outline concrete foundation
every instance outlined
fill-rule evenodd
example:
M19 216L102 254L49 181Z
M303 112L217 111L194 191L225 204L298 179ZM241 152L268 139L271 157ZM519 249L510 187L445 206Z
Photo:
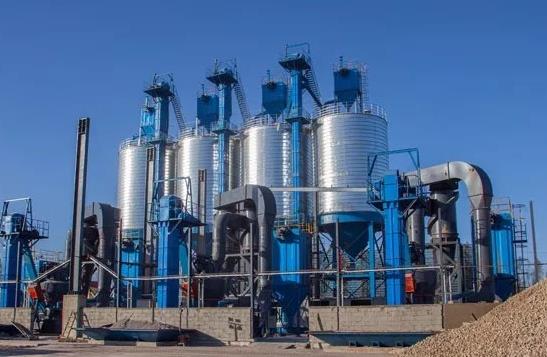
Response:
M328 307L320 307L310 306L309 313L310 344L315 347L329 345L319 336L315 336L312 332L357 333L434 333L447 329L460 327L463 323L474 321L492 309L497 304L493 303L469 303L467 304L436 304L388 306L360 306Z
M469 303L465 304L449 304L443 305L443 329L450 329L460 327L463 323L475 321L482 316L487 313L493 308L499 304L496 303Z
M127 309L123 308L117 309L117 319L116 317L116 308L85 308L84 313L91 326L96 327L113 323L117 321L129 318L134 320L165 323L177 327L197 330L197 332L192 338L193 342L208 344L217 344L221 345L228 344L235 342L251 342L250 316L251 312L250 308L191 308L187 311L186 309L171 308L165 309L137 308Z
M86 302L86 297L82 295L77 295L69 294L63 296L62 325L61 337L67 339L75 339L82 336L81 332L75 329L83 326L83 310L85 306Z
M15 321L27 328L31 329L31 308L17 308L15 311ZM0 308L0 324L5 325L9 325L13 321L14 315L14 308Z
M379 333L435 333L445 329L457 328L466 322L472 322L491 310L497 304L487 303L468 303L470 304L378 306L361 306L329 307L309 306L310 343L326 345L321 339L313 335L313 332ZM78 318L94 327L110 324L125 319L165 323L176 327L198 330L189 343L215 345L247 344L252 342L250 321L251 313L250 308L192 308L188 310L175 308L167 309L137 308L127 309L83 307L85 299L77 295L66 295L64 299L63 312L63 330L72 313L80 313ZM31 311L27 308L17 308L16 321L30 328ZM13 308L0 309L0 324L10 324L13 318ZM65 338L76 338L76 330L71 329ZM77 327L75 321L73 327Z

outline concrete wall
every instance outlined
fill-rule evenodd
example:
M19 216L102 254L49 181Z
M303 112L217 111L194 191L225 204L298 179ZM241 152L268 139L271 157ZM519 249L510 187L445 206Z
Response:
M443 329L442 309L442 305L402 305L400 306L358 306L340 307L339 318L339 329L337 325L337 311L336 307L309 307L309 327L310 331L338 331L351 332L422 332L439 331Z
M167 309L136 308L130 309L120 308L118 311L118 320L129 318L142 321L156 321L182 328L188 328L198 330L197 338L200 342L215 343L225 343L235 341L251 341L250 334L250 308L191 308L188 313L188 327L186 324L186 310L177 308ZM95 327L116 322L116 308L85 308L84 312L91 326Z
M449 304L443 305L443 327L446 329L450 329L460 327L465 322L470 322L474 321L482 316L499 304L495 303L466 303L464 304Z
M31 308L17 308L16 313L16 321L25 327L30 328L31 320ZM0 308L0 324L5 325L10 325L13 320L13 315L14 311L13 308Z

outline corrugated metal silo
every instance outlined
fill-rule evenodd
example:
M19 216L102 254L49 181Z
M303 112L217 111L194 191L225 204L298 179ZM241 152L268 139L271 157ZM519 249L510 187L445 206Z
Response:
M256 184L271 187L287 187L291 185L290 166L291 168L291 156L290 127L284 123L268 123L267 119L263 118L257 118L244 129L243 134L243 175L242 184ZM290 216L291 210L291 194L288 192L274 192L277 209L277 217L286 217Z
M316 133L317 175L317 184L322 187L366 187L368 183L368 170L367 155L377 152L387 151L388 147L387 128L387 121L383 112L379 107L372 107L362 112L346 112L346 108L339 103L333 103L323 107L317 119ZM319 210L320 214L344 212L358 212L372 210L366 202L367 198L365 193L360 194L341 192L324 192L320 194ZM377 159L372 176L374 180L380 179L389 166L387 156L382 156Z
M213 222L213 215L214 197L218 192L218 179L217 175L218 169L217 146L217 136L204 132L191 131L182 136L179 141L179 145L177 163L177 173L179 177L190 177L191 181L191 187L192 201L194 204L194 214L197 214L196 206L198 199L198 171L202 169L207 170L207 182L206 193L207 197L206 208L206 222L210 228ZM182 182L178 182L177 187L177 195L184 201L189 191Z
M118 191L117 197L118 205L121 211L122 227L125 234L137 238L144 237L145 219L146 165L148 144L142 142L137 139L130 139L123 142L120 147L119 152Z
M388 151L387 124L386 115L379 106L366 106L364 110L357 109L349 110L347 106L339 102L335 102L324 105L318 114L315 129L315 144L317 183L319 187L368 187L368 154ZM374 224L382 219L381 215L374 210L367 202L367 194L352 192L320 192L319 197L319 204L320 224L333 238L336 232L335 225L339 223L340 244L343 250L352 257L356 257L362 252L366 245ZM380 179L388 167L388 160L386 156L378 156L372 175L373 180Z

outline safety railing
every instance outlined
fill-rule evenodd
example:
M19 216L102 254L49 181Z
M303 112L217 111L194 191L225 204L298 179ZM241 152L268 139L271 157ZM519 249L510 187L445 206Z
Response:
M379 105L375 104L366 103L361 106L357 105L354 103L334 102L330 102L325 104L318 110L314 113L314 117L316 118L329 115L347 113L361 113L374 115L382 118L387 120L387 113L383 107Z

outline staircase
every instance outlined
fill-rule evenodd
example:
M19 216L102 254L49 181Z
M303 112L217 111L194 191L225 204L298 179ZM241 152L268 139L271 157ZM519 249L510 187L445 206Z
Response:
M243 88L241 84L241 80L239 75L237 75L237 81L234 85L233 89L236 96L241 115L242 115L243 121L246 121L250 119L250 113L247 104L245 94Z
M178 126L179 130L179 133L183 131L184 130L186 126L183 118L182 109L179 98L178 93L177 93L175 88L173 87L173 94L170 99L171 99L171 103L174 111Z
M305 71L304 72L304 76L306 80L308 90L314 102L314 109L316 110L320 109L321 105L321 97L315 75L313 70L313 66L311 68Z

